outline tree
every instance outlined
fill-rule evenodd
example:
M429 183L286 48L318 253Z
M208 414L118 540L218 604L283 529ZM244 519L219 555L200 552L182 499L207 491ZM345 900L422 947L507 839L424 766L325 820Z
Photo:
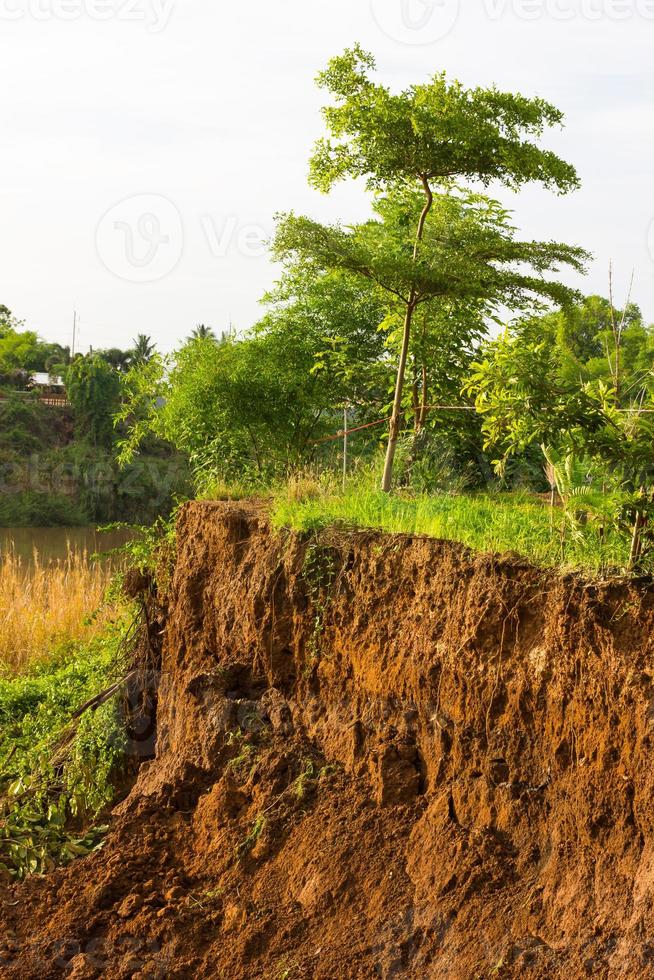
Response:
M4 337L7 333L15 332L18 328L19 325L9 308L5 304L0 304L0 338Z
M412 249L407 262L417 273L426 229L434 204L435 189L466 178L487 184L494 180L515 189L532 180L563 193L579 186L574 168L531 140L541 136L545 127L562 123L562 113L542 99L501 92L494 88L465 89L459 82L448 82L444 73L435 75L427 84L415 85L397 95L370 80L368 73L375 68L374 59L357 45L332 61L318 77L318 84L333 96L335 104L322 109L330 136L318 141L310 165L310 181L325 193L339 180L348 177L364 177L370 190L387 192L400 188L419 189L424 203L413 223ZM410 280L402 298L405 304L402 343L399 359L382 489L391 490L394 455L399 434L405 372L408 358L414 312L421 301L417 282Z
M39 360L39 340L37 334L31 331L25 331L19 332L12 329L6 331L4 336L0 337L0 369L4 371L13 370L37 370L34 366Z
M127 425L127 434L120 447L121 462L129 461L149 432L166 440L188 455L199 489L217 479L252 478L262 482L316 456L320 439L335 427L333 379L329 373L313 372L319 346L299 325L293 329L261 331L220 344L207 339L188 340L173 356L165 360L155 355L152 360L131 370L124 380L122 405L115 421Z
M385 406L388 381L388 363L386 355L386 340L388 332L383 326L388 310L383 298L367 280L337 269L326 272L307 263L300 257L288 253L282 278L263 298L270 308L255 329L255 333L296 334L299 330L311 345L315 358L310 372L328 377L332 395L331 408L336 410L346 405L357 410L359 420L367 421L377 417Z
M48 362L60 364L67 363L69 356L69 349L58 344L44 341L35 332L24 329L24 322L17 319L6 306L0 304L0 372L6 373L15 372L26 372L30 374L37 371L48 371Z
M614 388L619 402L626 407L633 401L639 400L645 391L652 386L652 368L654 364L654 329L644 324L639 306L629 301L622 310L615 309L610 299L595 294L565 306L562 310L539 317L534 327L544 342L558 350L561 374L576 385L585 382L602 380ZM518 324L515 328L519 334L523 328Z
M216 336L213 329L201 323L195 327L191 334L191 339L206 339L216 341Z
M418 317L419 331L413 357L423 357L421 368L426 368L429 348L434 349L439 315L441 349L461 357L482 330L485 317L497 317L501 307L538 308L540 296L557 303L569 302L576 293L544 275L565 263L580 271L587 255L582 250L561 244L517 241L507 212L496 202L482 195L453 191L434 197L429 224L424 228L419 256L415 259L413 240L414 219L423 209L419 193L404 188L376 199L373 206L378 218L346 229L336 226L324 226L308 218L289 215L279 218L273 249L274 256L287 262L303 263L320 271L333 270L360 278L374 286L387 309L388 347L400 358L392 412L402 412L405 374L408 361L407 316ZM394 449L387 458L383 489L390 489L390 470L394 457ZM426 370L421 382L423 395L421 417L424 422L428 386ZM447 343L443 338L445 330L453 331Z
M97 355L107 362L117 371L124 374L129 368L133 352L123 350L119 348L109 348L96 351Z
M149 336L139 333L133 342L134 346L131 352L130 360L131 364L136 365L147 363L152 357L155 351L155 346Z
M565 353L543 334L539 320L534 318L504 330L500 336L486 345L483 358L474 364L464 389L475 399L477 411L482 415L487 447L500 454L493 462L501 473L509 458L523 452L532 444L562 447L564 440L570 450L582 453L588 433L599 431L606 422L601 407L591 390L577 379L571 378L565 370Z
M68 397L72 405L78 430L92 441L94 445L110 447L113 436L113 415L117 412L120 389L119 374L99 355L91 355L75 358L66 371L65 379Z
M651 449L654 438L654 398L647 390L625 407L615 386L603 380L586 382L573 378L565 369L565 352L542 335L537 321L532 320L515 330L508 330L487 346L484 358L474 365L466 390L475 397L478 412L482 415L487 447L500 454L494 463L500 472L510 457L525 451L530 445L540 445L548 461L563 460L568 464L576 458L583 458L596 467L605 486L613 486L623 495L617 522L619 526L631 528L630 566L636 567L644 556L644 543L654 511L654 460Z
M153 432L189 455L200 486L215 477L265 480L339 450L337 443L323 440L341 427L345 401L366 421L377 417L385 402L388 377L384 332L379 329L388 309L366 281L339 271L325 273L289 259L279 283L264 297L267 309L261 320L247 334L217 342L206 338L190 339L165 362L159 357L129 372L123 382L123 403L119 418L128 428L122 447L122 459L128 459L148 433Z

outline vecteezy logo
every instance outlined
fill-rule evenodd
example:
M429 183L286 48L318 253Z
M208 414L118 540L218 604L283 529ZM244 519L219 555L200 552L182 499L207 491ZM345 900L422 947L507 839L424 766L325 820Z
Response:
M459 16L461 0L371 0L371 10L373 18L382 32L392 39L408 45L425 45L434 43L444 38L453 29Z
M98 255L107 269L115 275L129 282L146 283L158 281L172 272L182 256L184 231L181 216L176 206L164 196L148 194L132 196L111 207L100 221L96 233L96 247Z

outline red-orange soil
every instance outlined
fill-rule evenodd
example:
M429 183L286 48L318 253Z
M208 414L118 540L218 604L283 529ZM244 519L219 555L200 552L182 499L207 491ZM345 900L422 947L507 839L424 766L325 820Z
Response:
M476 556L452 543L368 533L300 536L270 532L264 512L246 505L194 503L181 510L176 569L168 597L157 718L157 758L142 765L132 791L114 811L105 849L45 878L0 889L0 977L206 978L293 980L357 978L654 977L654 595L646 583L600 585L535 569L519 559Z

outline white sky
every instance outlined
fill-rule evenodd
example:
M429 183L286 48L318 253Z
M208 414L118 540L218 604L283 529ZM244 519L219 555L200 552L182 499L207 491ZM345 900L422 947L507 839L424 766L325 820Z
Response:
M442 69L467 84L490 84L547 98L566 112L567 129L552 136L549 143L578 168L583 190L560 199L533 187L517 196L497 189L493 192L515 210L523 235L582 244L596 255L588 276L578 284L586 291L607 293L607 266L612 258L616 269L616 301L623 300L632 267L635 271L634 298L654 321L654 264L647 241L654 212L654 96L653 83L654 0L248 0L0 0L0 300L46 338L68 344L74 307L81 317L80 346L128 346L136 332L150 333L161 349L169 349L201 321L223 330L231 319L240 330L260 315L259 298L276 274L259 243L270 232L275 211L294 209L327 220L355 220L367 214L366 200L358 187L342 185L327 198L307 188L306 171L312 142L322 131L319 110L323 97L312 81L329 58L357 40L376 55L381 79L400 88Z

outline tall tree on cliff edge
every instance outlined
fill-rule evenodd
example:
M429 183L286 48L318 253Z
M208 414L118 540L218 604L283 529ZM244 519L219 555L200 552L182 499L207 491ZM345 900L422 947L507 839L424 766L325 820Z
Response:
M272 254L289 269L300 267L316 276L340 273L365 284L386 314L381 324L385 332L378 336L394 363L400 351L404 352L407 312L411 307L417 328L412 347L413 357L424 357L423 406L411 409L420 419L417 430L423 426L428 411L427 398L429 367L439 374L433 387L441 387L451 365L469 356L473 342L484 333L486 319L499 320L506 306L525 311L543 309L542 299L560 306L570 304L577 294L549 275L565 264L581 273L587 256L582 249L553 242L519 241L507 211L489 197L454 190L436 195L417 261L414 257L414 226L423 206L419 191L402 189L374 199L375 219L346 228L326 225L293 214L278 216ZM446 356L439 359L434 342L439 331L447 331Z
M419 189L423 197L423 205L415 225L411 262L417 267L435 195L459 179L479 181L486 185L494 181L515 189L534 180L561 194L579 187L575 169L550 151L541 149L536 142L546 127L562 124L562 113L546 101L498 91L495 87L466 89L458 81L448 82L444 73L434 75L428 83L412 86L397 94L369 79L376 65L372 56L357 45L330 61L327 68L318 77L318 85L333 97L333 104L322 109L329 136L318 140L310 164L310 183L327 193L339 179L363 177L369 190L388 193L399 188ZM405 374L411 338L411 327L418 300L418 288L408 290L382 490L391 491L394 458L399 434Z

